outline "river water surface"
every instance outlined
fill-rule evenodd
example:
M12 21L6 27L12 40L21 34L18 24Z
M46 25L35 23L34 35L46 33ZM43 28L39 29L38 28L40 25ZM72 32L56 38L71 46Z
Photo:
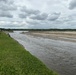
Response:
M53 70L57 72L58 73L60 74L58 75L76 75L76 43L74 42L66 41L56 40L40 37L35 37L31 35L23 34L18 33L20 32L13 32L15 33L10 33L10 36L16 40L25 47L26 51L27 50L33 55L40 59L48 68Z

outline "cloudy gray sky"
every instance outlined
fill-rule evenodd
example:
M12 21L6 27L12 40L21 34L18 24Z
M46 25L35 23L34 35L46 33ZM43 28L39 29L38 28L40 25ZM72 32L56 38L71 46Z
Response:
M76 0L0 0L0 28L76 28Z

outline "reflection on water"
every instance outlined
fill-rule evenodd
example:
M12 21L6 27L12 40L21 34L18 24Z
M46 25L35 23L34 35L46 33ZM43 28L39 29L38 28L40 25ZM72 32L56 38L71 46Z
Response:
M19 34L24 32L24 33L29 31L14 31L14 33Z
M38 58L43 62L44 62L44 65L45 63L47 67L56 71L61 75L76 75L76 43L63 41L49 39L40 37L36 37L29 35L23 34L19 34L22 32L13 32L15 33L10 33L11 37L13 37L15 39L21 44L32 54Z

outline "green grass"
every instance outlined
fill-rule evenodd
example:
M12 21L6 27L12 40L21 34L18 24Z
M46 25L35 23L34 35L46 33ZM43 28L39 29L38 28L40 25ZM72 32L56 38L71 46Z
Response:
M57 75L55 72L51 71L47 68L46 67L42 62L32 55L27 51L22 47L24 46L22 46L17 42L4 33L2 32L0 32L0 75Z

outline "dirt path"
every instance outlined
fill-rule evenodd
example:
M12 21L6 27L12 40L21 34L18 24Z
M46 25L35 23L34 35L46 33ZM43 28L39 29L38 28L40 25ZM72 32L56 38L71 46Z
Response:
M70 41L58 40L47 38L47 37L45 38L41 36L38 37L38 36L33 35L33 36L29 34L30 35L26 34L12 33L10 33L11 37L13 37L15 39L21 44L32 54L38 58L44 63L45 63L47 67L58 72L60 75L76 75L76 42Z

